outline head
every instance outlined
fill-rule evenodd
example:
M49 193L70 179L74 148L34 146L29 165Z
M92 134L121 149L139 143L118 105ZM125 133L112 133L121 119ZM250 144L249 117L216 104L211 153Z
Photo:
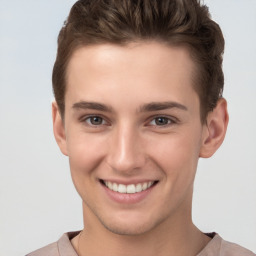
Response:
M217 103L218 99L222 97L224 78L222 68L222 56L224 49L224 41L222 33L218 25L211 19L207 6L200 4L200 0L172 0L156 1L140 0L136 1L128 0L99 0L95 1L85 0L79 0L74 5L71 10L68 18L60 32L58 40L58 51L56 60L53 71L53 87L55 98L62 116L64 118L67 68L71 57L75 50L84 46L104 44L109 43L119 45L126 45L133 42L146 41L157 41L170 46L182 46L187 48L195 64L193 84L195 90L198 94L200 99L201 121L205 123L207 114L214 109Z
M221 96L223 85L223 76L221 68L223 45L223 39L219 27L210 19L207 8L192 0L153 1L113 0L77 1L73 7L66 23L60 32L58 53L53 72L53 83L56 101L53 105L53 117L55 137L62 152L69 157L70 167L74 184L84 203L84 210L87 230L93 225L92 230L104 228L117 234L136 235L146 233L160 227L179 230L190 227L193 184L199 157L210 157L222 143L227 125L226 101Z

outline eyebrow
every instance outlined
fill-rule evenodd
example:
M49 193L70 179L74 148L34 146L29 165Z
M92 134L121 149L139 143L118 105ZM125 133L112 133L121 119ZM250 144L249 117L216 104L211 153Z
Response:
M163 110L175 108L187 111L188 110L187 107L179 103L171 101L169 102L170 101L166 102L153 102L146 104L145 104L140 107L138 112L150 112ZM101 103L93 102L81 101L74 104L73 104L72 108L75 109L89 109L107 112L113 112L113 110L111 107Z
M171 102L167 101L169 102L154 102L147 104L144 105L140 107L139 112L149 112L163 110L175 108L187 111L188 110L187 107L179 103L170 101Z
M72 108L75 109L89 109L102 111L107 112L113 112L112 108L106 105L99 103L95 102L91 102L81 101L79 102L78 102L74 104L73 104Z

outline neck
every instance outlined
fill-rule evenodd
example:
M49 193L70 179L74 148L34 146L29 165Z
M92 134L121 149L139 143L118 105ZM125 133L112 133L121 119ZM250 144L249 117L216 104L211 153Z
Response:
M190 217L186 217L179 213L180 217L175 219L175 222L170 221L161 223L154 229L145 233L138 235L122 235L116 234L106 229L89 210L84 208L84 213L86 212L86 218L84 218L85 224L85 228L79 237L76 237L72 243L80 256L89 255L99 256L103 254L106 256L123 256L138 255L142 256L144 255L151 256L156 255L160 256L175 255L183 256L196 255L203 249L210 240L210 238L205 235L194 226Z

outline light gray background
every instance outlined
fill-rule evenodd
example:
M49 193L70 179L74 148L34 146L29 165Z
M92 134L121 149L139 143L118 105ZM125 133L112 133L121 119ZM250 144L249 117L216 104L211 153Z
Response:
M51 102L53 98L51 90L51 72L56 52L56 40L58 32L74 0L46 0L42 1L26 0L0 0L0 164L0 255L19 256L57 240L66 231L77 230L82 227L82 216L81 203L71 181L67 158L62 156L53 138L51 123ZM207 0L213 17L222 27L226 40L226 47L224 67L226 81L224 94L229 103L230 123L226 139L222 147L212 159L200 160L195 187L193 217L196 224L204 231L217 231L226 239L240 244L256 252L256 102L256 0Z

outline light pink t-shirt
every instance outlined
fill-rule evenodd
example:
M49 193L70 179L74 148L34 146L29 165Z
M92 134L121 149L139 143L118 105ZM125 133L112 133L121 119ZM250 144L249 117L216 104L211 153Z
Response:
M204 249L196 256L256 256L256 254L236 244L228 242L224 240L217 234L212 233L212 236L214 236ZM64 234L58 241L47 246L37 250L25 256L78 256L70 241L72 238L79 234L80 230L76 232L69 232Z

